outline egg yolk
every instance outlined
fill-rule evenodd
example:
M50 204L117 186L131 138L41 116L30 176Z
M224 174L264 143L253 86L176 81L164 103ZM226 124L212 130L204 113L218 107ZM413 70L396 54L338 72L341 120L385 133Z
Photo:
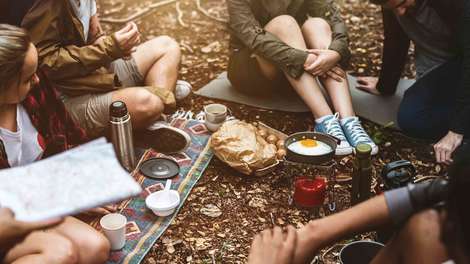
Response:
M317 141L312 139L303 139L305 140L301 140L300 142L302 146L310 148L315 147L318 145Z

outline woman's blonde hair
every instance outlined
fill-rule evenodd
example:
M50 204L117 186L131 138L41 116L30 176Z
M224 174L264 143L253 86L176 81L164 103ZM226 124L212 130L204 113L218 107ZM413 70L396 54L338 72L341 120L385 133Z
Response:
M26 31L17 27L5 24L0 24L0 92L4 92L4 89L15 81L19 81L27 52L30 48L31 40Z

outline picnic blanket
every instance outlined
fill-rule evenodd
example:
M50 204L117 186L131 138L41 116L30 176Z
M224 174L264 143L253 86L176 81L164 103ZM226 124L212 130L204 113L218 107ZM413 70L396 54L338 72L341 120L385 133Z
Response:
M213 156L209 144L210 133L201 122L194 120L175 119L171 122L172 126L183 129L191 136L191 144L185 152L168 156L156 152L150 149L145 152L140 160L139 165L145 160L156 157L165 157L173 159L180 165L180 174L172 179L172 189L178 191L182 201L180 205L172 216L164 217L157 217L145 206L145 199L148 194L163 189L165 181L160 181L146 178L136 169L133 173L134 178L140 183L144 191L140 196L123 202L119 208L123 208L120 212L125 215L128 221L126 233L126 246L121 250L112 252L107 263L111 264L120 263L126 263L135 264L140 263L148 252L174 219L190 192L201 176ZM95 219L92 225L98 227L99 219Z
M308 108L296 93L291 89L286 89L286 92L277 94L270 94L262 97L258 97L244 94L233 88L227 77L226 71L215 79L194 93L198 95L210 98L217 99L244 104L270 110L276 110L290 112L309 112ZM356 89L356 77L348 75L353 103L354 108L357 114L362 117L369 120L382 125L386 125L391 122L396 123L396 114L405 90L413 84L413 80L402 79L399 83L397 92L394 96L386 97L375 96Z

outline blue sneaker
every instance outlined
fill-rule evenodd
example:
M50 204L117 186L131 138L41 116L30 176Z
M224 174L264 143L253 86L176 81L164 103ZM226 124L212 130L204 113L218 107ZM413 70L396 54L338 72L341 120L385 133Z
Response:
M315 127L315 131L321 133L327 134L338 138L341 142L336 149L336 155L348 155L352 153L353 149L346 138L344 134L338 119L338 114L336 114L328 117L320 123L317 123Z
M373 141L367 133L362 126L360 121L358 117L352 117L342 122L342 127L347 139L352 147L354 148L360 143L362 143L370 145L372 149L371 155L376 155L378 152L378 147Z

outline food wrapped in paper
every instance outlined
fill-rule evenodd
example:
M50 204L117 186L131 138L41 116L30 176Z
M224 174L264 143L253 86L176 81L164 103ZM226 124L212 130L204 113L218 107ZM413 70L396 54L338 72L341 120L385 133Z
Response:
M257 134L257 128L252 125L242 121L236 120L232 120L224 123L218 131L212 135L211 142L211 146L216 156L225 163L244 174L249 175L258 170L271 166L277 162L276 157L276 146L272 144L268 144L264 138Z

